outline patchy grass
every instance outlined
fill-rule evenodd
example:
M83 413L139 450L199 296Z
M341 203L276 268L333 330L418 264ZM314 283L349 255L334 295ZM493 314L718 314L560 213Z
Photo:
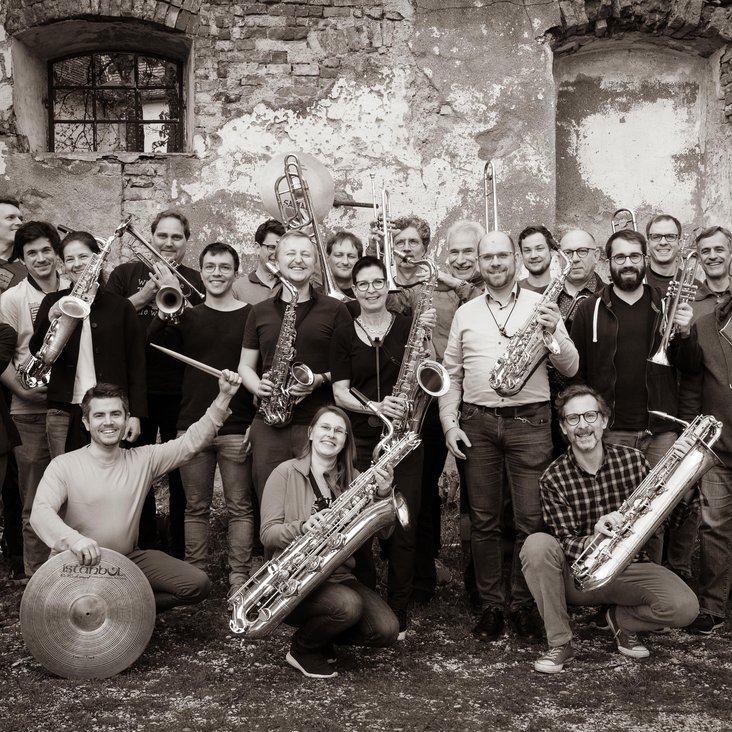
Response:
M327 732L354 730L393 731L499 730L509 732L584 732L589 729L688 732L731 730L732 630L729 626L706 640L680 632L647 636L652 658L638 663L617 654L608 633L585 628L579 621L591 611L580 611L576 617L577 660L562 673L551 677L533 672L533 662L545 646L527 644L508 634L495 644L481 644L469 634L475 619L462 592L456 512L446 512L444 562L453 572L453 579L428 606L414 610L408 640L388 650L338 648L338 678L324 681L307 680L284 662L291 632L285 625L266 641L249 641L229 632L225 598L224 519L219 499L213 521L211 574L216 586L210 599L201 606L160 615L149 647L131 668L109 680L84 682L53 678L29 655L21 637L18 615L21 591L0 577L0 729L4 732L123 731L225 732L229 730Z

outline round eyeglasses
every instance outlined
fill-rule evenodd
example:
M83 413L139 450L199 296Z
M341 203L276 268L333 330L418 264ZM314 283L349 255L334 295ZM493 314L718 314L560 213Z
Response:
M591 410L580 414L576 413L567 414L562 418L569 426L575 426L579 424L580 418L583 418L587 424L591 424L595 423L600 413L598 410Z
M612 256L612 261L617 265L623 265L628 260L634 264L638 264L644 259L644 255L635 251L634 253L630 254L617 254Z
M378 291L383 290L386 284L386 279L376 279L372 281L361 281L354 283L354 288L358 291L364 293L368 291L369 287L373 287L374 290Z

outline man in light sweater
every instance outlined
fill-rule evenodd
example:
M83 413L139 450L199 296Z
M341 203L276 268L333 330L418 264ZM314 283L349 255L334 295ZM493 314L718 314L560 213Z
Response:
M98 384L86 392L82 404L83 421L91 437L91 444L55 458L50 464L39 485L30 518L33 529L55 554L70 549L82 565L96 565L100 560L100 547L111 549L125 555L143 571L153 589L158 612L179 605L190 605L202 601L209 593L210 581L203 571L158 550L139 550L137 544L140 512L151 483L160 476L179 466L212 442L219 429L230 413L228 404L242 382L235 372L223 371L219 379L219 392L204 416L196 422L180 438L160 444L124 449L120 447L130 415L127 397L120 388L109 384ZM64 519L58 514L64 506Z

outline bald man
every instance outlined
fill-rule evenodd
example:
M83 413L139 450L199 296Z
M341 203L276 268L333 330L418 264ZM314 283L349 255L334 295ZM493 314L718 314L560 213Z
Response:
M597 263L599 258L599 248L593 237L589 232L579 229L575 229L567 232L562 238L559 245L560 249L572 262L572 267L566 280L564 289L557 302L569 331L575 304L585 298L593 295L603 287L605 283L596 270Z
M532 598L523 576L518 556L526 536L542 528L542 518L538 480L553 456L550 429L550 395L546 360L533 372L522 389L515 396L503 397L489 387L489 373L499 357L505 353L512 338L522 329L542 298L541 294L519 287L515 278L520 257L511 238L503 232L490 232L480 239L478 250L478 268L485 285L486 293L461 306L455 314L444 354L444 364L451 378L450 390L439 400L440 416L448 448L457 459L464 461L471 520L471 546L482 615L472 634L484 641L496 641L504 631L504 606L508 606L510 620L517 635L529 638L537 634L537 621ZM537 319L545 331L553 334L559 346L559 353L548 356L552 364L562 374L573 376L578 368L578 354L566 331L557 304L539 306ZM502 571L501 525L504 490L511 490L516 538L511 577L511 597L506 601ZM508 476L508 485L504 484L504 471Z

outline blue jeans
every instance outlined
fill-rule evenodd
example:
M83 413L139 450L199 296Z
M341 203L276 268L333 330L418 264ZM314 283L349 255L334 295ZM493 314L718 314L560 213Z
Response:
M576 588L563 550L557 539L547 533L536 533L527 538L521 553L524 573L544 623L549 647L564 646L572 637L567 605L617 605L617 619L621 626L631 632L650 631L664 627L685 627L695 619L698 613L698 602L693 592L681 579L669 570L651 562L636 562L631 564L615 579L600 589L584 592Z
M207 567L210 511L217 463L220 471L223 493L228 515L228 553L230 585L242 584L248 579L251 572L251 557L254 528L253 521L251 471L251 458L246 454L243 435L225 435L216 437L211 445L204 449L179 468L186 497L185 522L185 539L186 561L204 571ZM180 431L179 436L185 433Z
M23 504L22 517L24 571L27 576L31 576L49 557L50 550L37 536L30 525L29 518L38 485L50 460L50 456L46 428L46 412L27 414L14 414L12 418L23 443L13 448L18 468L18 479L21 499Z
M645 431L618 430L612 429L605 433L605 442L634 448L642 452L652 469L657 465L676 440L677 435L671 431L654 434ZM687 522L683 521L668 529L666 554L672 558L676 567L690 567L696 533L692 527L690 532ZM667 531L664 523L648 541L644 548L647 554L654 562L661 564L664 552L664 536ZM629 486L629 494L638 486ZM676 511L683 511L686 507L678 506Z
M399 624L395 614L379 595L354 579L341 582L326 581L296 607L284 621L288 624L298 628L292 639L293 648L304 652L322 649L331 642L341 645L356 645L378 647L388 647L396 641L399 630Z
M702 610L718 618L725 618L725 608L730 588L732 560L732 467L712 467L701 479L700 569L698 594Z
M504 417L468 404L464 405L460 423L472 446L464 449L466 455L465 470L471 521L471 548L478 591L483 608L496 607L503 609L505 602L502 569L503 560L501 522L506 486L511 492L516 537L511 574L511 611L533 600L522 574L519 553L527 536L543 529L539 484L539 478L551 461L552 447L550 424L550 407L548 403L523 410L520 416ZM508 477L508 487L503 484L504 466Z

